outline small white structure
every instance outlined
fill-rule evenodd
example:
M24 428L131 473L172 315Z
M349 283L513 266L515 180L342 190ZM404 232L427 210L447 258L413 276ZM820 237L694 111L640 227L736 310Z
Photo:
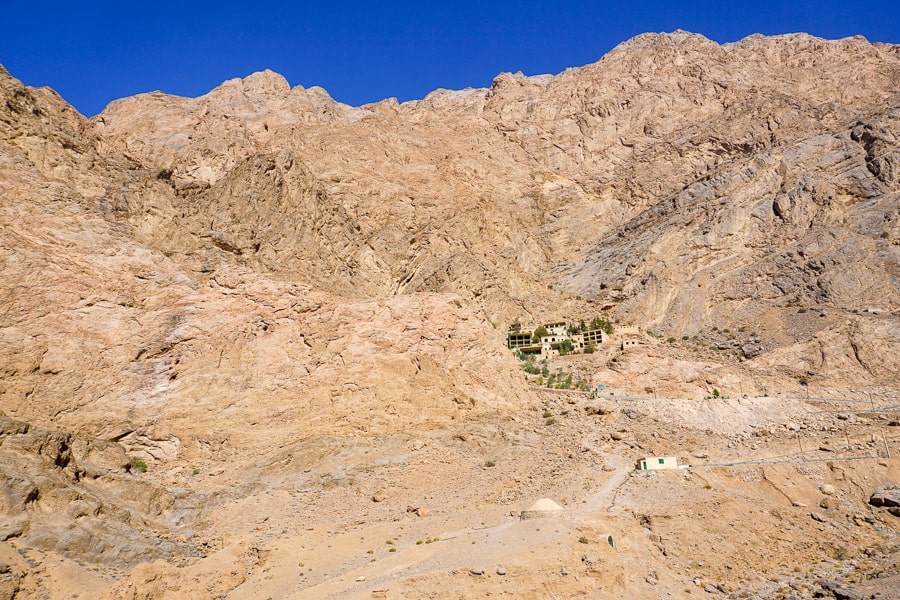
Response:
M545 325L545 327L549 334L559 336L567 336L567 326L565 322L557 322L555 323L549 323Z
M639 340L636 338L631 337L622 339L621 344L621 350L624 351L630 348L637 347Z
M524 520L530 519L547 518L553 518L562 515L564 508L552 500L547 498L543 498L535 502L527 509L520 512L520 518Z
M638 461L637 470L644 471L678 469L678 465L677 458L673 456L648 456Z

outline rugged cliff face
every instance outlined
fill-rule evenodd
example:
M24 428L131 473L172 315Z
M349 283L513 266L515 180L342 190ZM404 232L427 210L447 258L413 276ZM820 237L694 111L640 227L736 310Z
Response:
M186 213L174 204L155 231L162 240L178 240L186 228L179 219L225 213L191 227L207 249L218 245L235 261L290 278L290 274L340 293L373 298L416 292L454 292L499 326L521 317L575 319L600 307L622 320L680 337L711 328L767 328L767 348L803 342L811 331L792 332L786 321L798 306L833 310L815 329L880 331L872 344L894 348L893 326L861 325L860 310L898 310L898 181L896 175L900 56L895 46L871 44L860 37L830 42L801 34L768 38L756 36L723 47L695 34L642 35L619 46L595 64L551 76L499 75L490 89L438 90L421 101L399 105L390 101L353 109L331 101L322 90L293 88L270 71L227 83L198 99L174 98L157 93L116 101L89 124L100 152L112 158L126 156L162 173L195 209ZM232 198L241 186L267 188L243 162L248 156L288 152L306 163L318 179L317 213L296 207L289 212L307 226L272 221L262 206L258 219L235 213ZM215 220L241 221L240 241L229 242L228 225ZM184 243L197 259L197 242Z
M186 474L207 464L219 467L324 435L383 435L406 430L412 422L420 432L445 427L453 420L500 409L522 410L526 387L498 333L454 293L364 296L351 286L360 241L340 205L333 202L298 156L285 149L247 157L211 187L195 182L175 186L166 170L139 166L124 156L109 158L97 154L88 123L50 91L27 89L4 72L0 187L0 278L3 282L0 407L17 418L3 426L5 513L12 523L4 534L31 546L115 569L129 568L142 560L171 557L174 546L159 538L160 531L195 513L197 496L168 491L164 483L128 479L129 458ZM97 443L111 453L105 468L84 471ZM150 509L135 500L141 495L164 496L163 506ZM131 528L102 525L122 514L131 515ZM42 425L58 451L51 452L48 442L31 440ZM126 543L130 553L113 551Z
M339 503L368 516L368 501L393 485L438 504L449 479L460 491L441 510L456 515L470 505L500 504L547 487L568 495L596 474L575 452L594 452L621 470L626 450L595 446L596 423L579 421L555 443L542 433L547 406L505 347L506 326L515 319L576 321L604 313L621 325L635 325L639 349L568 357L551 365L624 392L697 399L720 389L727 395L875 393L886 402L900 392L900 49L858 38L829 41L802 35L753 37L725 46L681 31L635 37L593 64L554 75L501 74L489 89L437 90L420 101L347 107L321 89L293 87L271 70L227 82L194 100L154 92L116 101L87 121L50 89L28 89L0 68L0 411L0 436L7 522L0 536L35 558L62 555L65 567L45 575L0 569L0 590L66 589L65 577L88 577L86 564L107 569L90 580L99 587L132 573L115 594L165 595L168 583L191 581L180 592L253 594L267 549L245 507L267 506L294 539L295 515L322 506L324 522L350 524ZM665 430L665 417L653 414L663 440L610 438L634 451L663 446L677 453L684 436ZM499 475L482 474L481 464L492 455L524 461ZM641 596L619 573L603 584ZM0 563L19 564L9 546L1 546ZM421 481L396 465L429 471ZM134 472L135 459L150 466L146 476ZM382 510L371 517L383 526L392 516ZM338 593L326 577L317 593ZM420 589L447 585L439 576ZM317 502L295 500L309 490ZM737 440L716 438L724 449Z
M146 166L172 173L173 181L194 185L215 183L250 154L289 148L307 162L363 243L362 249L341 246L356 263L339 272L373 295L449 289L466 294L498 321L559 304L561 297L542 291L548 283L563 293L614 303L622 317L687 330L735 309L728 299L834 305L851 310L878 300L888 311L897 308L896 253L896 82L900 67L897 48L855 38L831 42L802 35L751 38L722 47L698 35L679 32L667 35L646 34L623 44L595 64L551 76L500 75L489 90L436 91L422 101L397 105L388 101L355 109L332 102L321 90L290 89L281 77L269 71L226 83L199 99L180 99L155 93L114 102L90 124L103 154L128 156Z

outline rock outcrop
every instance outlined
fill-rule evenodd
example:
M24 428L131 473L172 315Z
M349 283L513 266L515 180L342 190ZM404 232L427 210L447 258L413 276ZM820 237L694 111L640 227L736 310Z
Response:
M490 89L434 92L424 100L397 105L386 102L355 109L324 101L315 117L296 100L313 92L288 86L272 72L232 81L195 100L153 94L115 102L90 123L101 152L109 156L124 154L179 181L214 183L252 153L289 148L308 164L358 236L361 248L346 247L355 264L338 269L332 285L348 279L373 294L450 290L470 297L497 322L560 303L560 296L545 287L617 306L620 317L683 330L720 320L751 298L754 304L822 304L851 309L874 303L896 310L896 203L897 80L900 64L894 47L870 44L862 38L828 41L801 34L769 38L756 36L722 47L698 35L680 32L640 36L623 44L595 64L551 76L499 75Z
M880 507L900 507L900 486L886 486L878 488L874 491L869 500L870 505Z

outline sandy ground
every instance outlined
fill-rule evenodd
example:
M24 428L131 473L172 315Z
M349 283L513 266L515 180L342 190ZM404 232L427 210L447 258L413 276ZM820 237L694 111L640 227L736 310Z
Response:
M875 487L900 480L900 460L881 457L851 462L839 458L884 454L872 439L872 432L887 429L889 443L900 447L900 432L876 414L822 411L822 402L771 398L722 399L690 403L673 399L593 399L583 394L540 393L533 410L520 419L486 416L451 429L367 438L332 438L301 442L281 454L188 477L187 484L206 504L186 521L185 538L202 550L202 557L141 565L127 577L31 551L29 567L9 542L0 545L0 562L31 570L21 585L20 597L41 597L40 589L50 589L50 599L105 595L110 598L403 598L688 598L704 594L810 597L829 576L878 598L898 598L892 567L900 557L900 518L865 503ZM718 463L730 460L766 459L786 463L640 473L633 469L638 458L656 454L678 455L680 463ZM518 513L544 496L559 502L564 509L558 517L522 520Z

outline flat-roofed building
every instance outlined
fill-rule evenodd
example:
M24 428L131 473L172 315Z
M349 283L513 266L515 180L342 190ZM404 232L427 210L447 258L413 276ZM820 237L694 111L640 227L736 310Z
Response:
M515 350L520 348L527 347L532 345L532 335L530 331L520 332L509 331L507 335L508 348Z
M560 336L564 336L567 335L567 326L565 322L556 322L554 323L549 323L544 325L549 334Z
M648 456L638 461L637 470L646 471L659 470L679 469L677 459L675 456Z

